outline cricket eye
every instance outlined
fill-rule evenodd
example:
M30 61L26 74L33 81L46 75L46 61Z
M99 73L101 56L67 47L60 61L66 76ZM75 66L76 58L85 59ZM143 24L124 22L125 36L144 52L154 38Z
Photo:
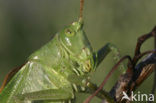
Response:
M70 37L70 36L74 36L75 33L73 33L75 32L69 29L66 29L65 32L66 35Z

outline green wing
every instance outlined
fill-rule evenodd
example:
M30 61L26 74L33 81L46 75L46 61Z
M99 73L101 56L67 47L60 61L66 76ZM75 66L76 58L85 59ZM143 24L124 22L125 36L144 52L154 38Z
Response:
M0 99L1 103L14 103L14 96L21 94L28 93L36 91L44 90L49 89L57 89L66 86L70 86L70 84L63 76L58 73L52 68L46 66L37 62L31 61L30 61L26 63L21 69L11 80L6 86L0 95Z

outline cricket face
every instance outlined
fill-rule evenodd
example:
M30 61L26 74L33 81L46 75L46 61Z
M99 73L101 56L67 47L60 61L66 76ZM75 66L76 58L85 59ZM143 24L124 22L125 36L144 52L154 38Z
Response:
M74 22L62 31L60 33L60 40L63 45L69 53L71 55L72 59L74 58L78 64L82 67L83 70L80 71L85 72L90 72L93 68L93 51L90 44L82 27L83 27L83 23L81 22Z

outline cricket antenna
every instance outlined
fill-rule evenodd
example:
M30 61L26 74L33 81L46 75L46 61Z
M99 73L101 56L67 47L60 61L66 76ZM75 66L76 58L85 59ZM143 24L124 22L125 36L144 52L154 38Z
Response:
M80 0L80 16L79 20L82 20L83 16L83 10L84 4L84 0Z

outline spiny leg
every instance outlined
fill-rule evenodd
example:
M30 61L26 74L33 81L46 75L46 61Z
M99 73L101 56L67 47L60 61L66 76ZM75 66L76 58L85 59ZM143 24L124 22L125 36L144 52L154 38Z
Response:
M49 100L50 101L66 101L74 98L73 93L72 95L72 90L67 88L65 89L54 89L44 90L33 92L22 94L16 95L14 98L16 102L17 103L23 103L23 102L25 103L25 101L41 101L39 100L45 101Z
M94 56L94 60L96 63L95 64L95 68L99 65L110 52L112 52L114 56L114 59L117 63L119 61L121 57L120 56L119 49L118 51L117 47L110 43L107 44L98 51L96 52ZM123 64L121 64L120 67L122 72L125 72L125 68Z

